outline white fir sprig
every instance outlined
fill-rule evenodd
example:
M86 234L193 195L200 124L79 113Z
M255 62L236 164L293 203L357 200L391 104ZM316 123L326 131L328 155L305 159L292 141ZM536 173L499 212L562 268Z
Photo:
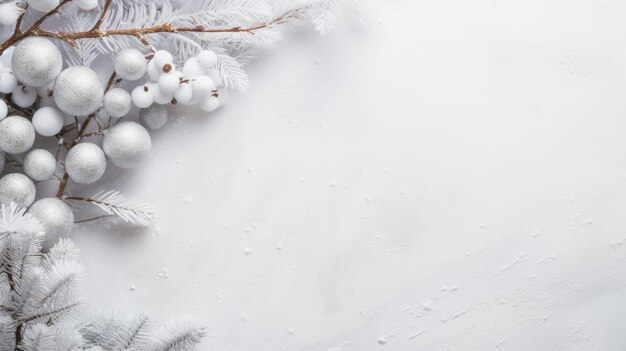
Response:
M154 215L152 206L146 203L127 199L120 191L111 190L109 191L100 191L88 198L82 197L66 197L65 200L86 202L96 206L107 215L116 216L129 223L144 226L148 226L153 221Z

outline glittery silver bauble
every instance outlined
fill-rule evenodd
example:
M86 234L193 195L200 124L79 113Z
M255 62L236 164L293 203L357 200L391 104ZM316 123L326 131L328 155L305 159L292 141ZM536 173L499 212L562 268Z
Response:
M35 185L31 179L24 175L19 173L11 173L0 178L0 203L7 204L14 202L20 207L26 208L32 204L35 198L36 193L36 189Z
M162 105L153 105L140 111L140 119L143 125L150 129L154 130L162 128L167 122L169 114L167 108Z
M56 170L57 164L55 157L48 151L43 149L35 149L28 153L24 161L24 172L32 179L36 181L43 181L51 178Z
M75 116L85 116L94 112L101 106L104 93L104 89L96 73L92 70L86 67L80 66L76 66L63 70L55 82L53 94L54 99L59 109L68 114Z
M35 130L31 122L26 119L27 118L16 116L10 116L0 121L0 148L6 152L12 154L18 154L29 150L33 145L35 138Z
M65 160L65 169L69 176L74 182L82 184L90 184L95 182L101 178L105 171L106 167L106 158L101 148L95 144L89 143L80 143L70 149Z
M5 162L5 154L4 152L0 150L0 173L4 170Z
M45 232L43 248L48 248L54 245L60 238L68 236L71 232L74 222L74 216L69 206L62 201L56 198L44 198L35 202L28 211L34 218L38 220L43 227Z
M125 49L118 54L115 60L115 71L118 76L123 79L133 81L141 78L145 75L147 68L147 64L145 56L139 51L135 49Z
M12 66L13 72L20 82L32 87L42 87L52 82L58 77L61 72L63 63L61 54L57 47L49 40L39 37L30 37L20 42L14 51L12 58Z
M144 127L137 123L131 121L127 121L118 124L108 130L104 137L103 144L104 151L108 158L117 166L121 168L132 168L136 166L146 159L150 152L151 148L151 139L149 134Z
M114 88L107 92L104 96L104 100L103 105L106 112L112 117L116 118L120 118L126 116L130 111L132 107L132 101L131 96L126 90L119 88Z

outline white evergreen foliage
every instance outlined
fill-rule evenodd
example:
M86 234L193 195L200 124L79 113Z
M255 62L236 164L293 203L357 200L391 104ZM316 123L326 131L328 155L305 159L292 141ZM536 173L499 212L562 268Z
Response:
M22 342L21 341L20 348L25 351L51 351L56 349L56 335L54 332L53 328L43 323L38 323L31 326L25 330Z
M197 345L207 333L206 327L194 317L188 316L181 316L171 320L154 332L154 339L148 350L159 351L189 351L194 350Z
M127 199L125 196L118 191L113 190L109 191L100 191L90 198L80 199L96 206L106 214L116 216L129 223L135 224L143 226L148 226L152 221L154 216L152 206L148 204ZM77 200L77 198L67 198L71 200Z

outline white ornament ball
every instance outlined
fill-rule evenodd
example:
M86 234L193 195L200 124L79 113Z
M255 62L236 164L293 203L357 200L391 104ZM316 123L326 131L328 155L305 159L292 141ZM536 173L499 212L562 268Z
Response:
M198 54L197 58L200 65L206 69L210 68L216 65L218 61L218 57L217 56L213 51L209 50L203 50Z
M34 127L36 132L41 135L48 137L53 136L59 133L63 127L64 123L64 114L58 109L54 107L47 106L39 109L35 112L33 116L32 123Z
M145 75L147 68L147 63L145 57L139 50L133 49L125 49L118 54L115 60L115 72L120 78L131 81L139 79Z
M142 85L134 88L131 94L132 100L135 105L140 108L144 108L148 107L154 103L154 97L150 89L150 85Z
M66 237L71 233L74 222L74 216L69 206L64 202L57 198L44 198L35 202L28 211L33 217L39 221L45 231L44 242L43 244L44 248L51 248L61 237Z
M157 67L162 69L166 64L168 64L172 65L173 63L173 56L168 52L164 50L159 50L154 53L153 59Z
M161 75L158 81L158 85L160 89L164 93L169 94L173 94L180 86L180 80L179 75L175 72L171 72L169 73L165 73Z
M220 102L219 98L214 96L210 96L202 102L200 106L203 111L208 112L212 112L214 111L220 106Z
M186 78L194 78L205 74L205 70L199 63L197 58L194 57L185 62L183 69L183 73Z
M192 86L188 83L183 83L175 93L174 96L177 102L184 104L188 104L193 98L193 90Z
M15 49L15 46L12 46L8 48L0 55L0 62L6 67L10 67L11 65L12 56Z
M7 26L11 26L15 24L20 16L24 13L24 9L20 1L16 0L8 2L0 3L0 24Z
M35 140L35 130L30 121L23 117L17 116L10 116L0 121L0 148L4 151L11 154L18 154L29 150L32 146Z
M138 165L147 158L151 149L151 139L149 134L145 128L136 122L128 121L117 124L109 129L104 137L103 144L104 151L108 158L117 166L121 168L132 168Z
M16 47L12 56L12 66L13 72L18 79L20 81L26 85L34 87L40 87L45 86L54 81L61 73L63 62L61 54L58 48L49 40L39 37L30 37L20 42Z
M195 78L192 82L193 93L193 97L192 102L194 103L198 103L205 99L209 97L216 88L215 84L209 76L203 75Z
M9 204L12 202L16 204L20 207L26 208L32 204L35 198L36 193L36 189L35 185L31 179L24 175L19 173L11 173L0 178L0 203L5 204Z
M149 83L149 87L150 91L152 94L155 103L163 105L164 104L168 104L172 101L174 97L174 93L169 93L163 92L160 88L158 84L154 83Z
M0 120L5 119L8 113L8 107L5 102L4 100L0 100Z
M29 177L35 181L43 181L52 178L57 168L57 162L54 156L49 151L42 149L36 149L29 152L24 160L24 171Z
M98 6L98 0L73 0L73 3L79 8L86 11L90 11L96 9Z
M152 130L156 130L162 128L167 122L169 115L168 111L166 107L161 105L154 105L140 111L140 120L144 126Z
M31 87L21 86L14 91L12 95L12 101L18 106L23 108L27 108L31 106L36 102L37 96L36 89Z
M5 154L4 152L0 150L0 171L1 173L4 169L5 163Z
M162 68L159 68L153 58L152 60L150 60L147 66L147 74L151 81L158 81L159 77L163 73Z
M57 106L65 113L75 116L85 116L94 112L101 106L104 93L104 89L96 73L92 70L86 67L80 66L74 66L62 71L55 83L53 95Z
M55 7L59 5L60 1L61 0L27 0L28 5L32 8L38 11L43 12L48 12L55 8Z
M120 118L126 116L130 111L132 107L132 99L130 94L126 90L119 88L114 88L109 91L104 95L104 99L103 104L105 111L112 117L116 118Z
M10 72L4 72L0 74L0 93L9 94L13 93L17 88L18 86L18 81L14 74Z
M65 165L66 171L71 179L75 182L81 184L90 184L100 180L106 169L106 158L104 153L100 147L92 143L85 142L76 145L69 150L65 160Z

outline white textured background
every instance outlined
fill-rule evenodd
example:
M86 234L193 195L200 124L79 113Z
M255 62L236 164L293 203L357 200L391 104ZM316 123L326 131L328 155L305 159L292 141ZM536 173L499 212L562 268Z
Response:
M626 350L626 57L626 3L622 0L475 0L406 0L373 5L367 29L344 26L324 39L305 28L293 32L274 50L264 52L249 70L254 84L247 94L234 96L229 106L209 117L184 112L154 139L154 154L147 165L119 181L128 195L154 203L159 217L155 226L144 233L116 227L117 234L84 225L75 234L89 273L83 289L88 300L121 311L148 311L161 321L180 314L195 314L206 320L211 332L205 345L212 350L531 350Z

